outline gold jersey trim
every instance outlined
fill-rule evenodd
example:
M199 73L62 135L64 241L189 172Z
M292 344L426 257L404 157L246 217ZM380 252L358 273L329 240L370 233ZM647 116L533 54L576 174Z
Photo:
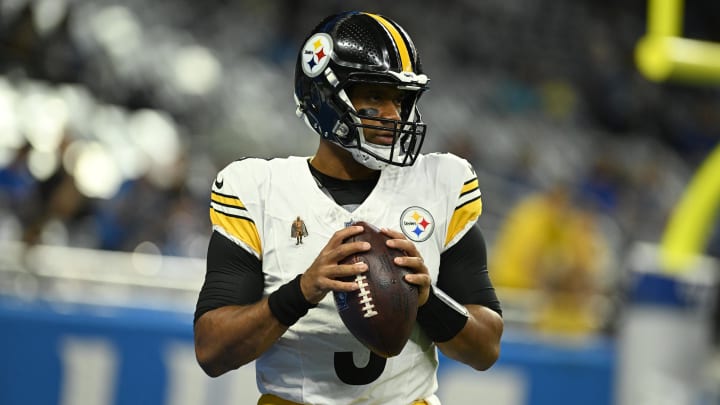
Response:
M446 246L466 227L468 223L476 221L482 212L482 202L478 180L476 177L465 182L460 192L459 198L461 202L455 209L448 226L448 230L444 245Z
M262 248L258 231L254 222L251 218L240 213L247 212L247 208L238 197L213 191L211 191L211 196L210 217L212 224L221 227L230 235L242 242L255 251L259 258L262 253Z

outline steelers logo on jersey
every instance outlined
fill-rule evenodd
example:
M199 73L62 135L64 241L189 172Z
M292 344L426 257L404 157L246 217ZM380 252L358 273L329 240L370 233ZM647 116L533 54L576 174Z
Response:
M302 68L304 73L310 77L315 77L322 73L329 62L333 51L333 44L332 39L328 34L322 33L317 33L308 39L302 50Z
M435 227L435 222L430 212L423 208L415 206L405 209L401 215L400 224L401 230L407 238L415 242L421 242L427 240L433 232Z

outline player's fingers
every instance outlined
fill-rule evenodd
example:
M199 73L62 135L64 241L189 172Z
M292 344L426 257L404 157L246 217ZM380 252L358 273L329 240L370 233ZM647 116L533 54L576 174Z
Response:
M395 248L401 250L405 251L410 256L419 256L418 250L413 242L407 239L403 233L399 231L394 230L387 228L382 228L381 232L385 234L391 238L386 243L387 246Z
M381 228L381 232L394 239L406 239L405 235L402 232L398 231L388 228Z
M424 259L420 256L399 256L394 259L394 262L398 265L406 267L424 267Z
M386 241L386 245L393 248L401 250L405 252L410 256L419 256L417 248L413 242L409 240L405 239L390 239Z
M362 262L357 262L359 263L336 265L338 266L332 266L332 270L329 270L327 276L332 279L340 277L344 277L353 276L360 274L367 271L368 267L366 263Z
M358 234L363 231L363 227L359 225L352 225L354 226L349 226L339 230L335 232L328 242L326 246L334 247L342 244L344 240L350 237Z
M425 266L423 258L420 256L401 256L394 259L394 263L400 266L412 269L418 274L428 274L429 272L426 266Z
M329 260L334 263L336 263L353 254L370 250L371 246L369 242L359 241L357 242L343 243L332 250L329 254Z
M364 227L360 226L350 226L335 232L321 252L319 256L325 258L325 262L330 263L336 263L352 253L369 250L369 245L359 245L360 242L342 243L347 239L362 232Z
M406 274L405 279L408 283L416 285L418 288L418 307L422 306L427 302L429 295L431 284L431 279L429 274L422 274L417 273L413 274Z
M350 281L332 280L328 280L328 289L334 291L350 292L355 291L359 289L359 284L354 280Z
M405 275L405 279L408 283L416 285L421 288L429 288L431 281L429 274L414 273L416 274L409 274Z
M323 279L324 286L327 290L338 291L353 291L359 289L359 284L355 281L355 277L367 271L368 267L366 263L360 262L358 263L332 266L333 270L329 271L328 278Z
M429 272L419 251L416 246L412 241L405 239L389 239L386 243L389 247L401 250L405 252L406 256L397 257L393 260L397 265L409 268L420 274L428 274Z

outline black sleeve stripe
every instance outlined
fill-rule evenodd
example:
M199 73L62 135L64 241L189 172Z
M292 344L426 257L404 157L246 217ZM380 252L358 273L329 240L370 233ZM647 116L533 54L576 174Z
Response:
M225 216L245 220L254 224L254 222L251 218L244 216L237 215L231 214L218 210L211 206L210 208L217 213ZM232 207L235 208L239 208L237 207Z
M211 199L211 202L218 205L230 208L232 208L247 211L247 210L244 206L240 206L224 203L218 201L214 199Z
M213 191L210 193L223 197L230 199L236 200L240 201L240 199L236 196L225 194L214 191Z
M474 198L467 201L462 204L461 204L455 208L455 212L456 211L468 204L469 204L481 198L481 196L478 196Z
M476 177L473 178L464 182L463 185L466 185L475 181L479 179Z
M479 190L479 187L475 187L475 188L468 190L460 194L459 198L463 197L463 196L474 192Z

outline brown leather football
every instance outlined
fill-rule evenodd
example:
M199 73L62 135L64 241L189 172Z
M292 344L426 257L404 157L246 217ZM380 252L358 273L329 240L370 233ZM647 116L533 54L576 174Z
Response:
M387 247L385 243L389 238L376 227L365 222L357 222L352 225L360 225L364 228L363 232L348 239L343 242L363 241L370 242L371 250L350 255L341 262L346 264L364 262L368 265L368 270L361 275L344 278L344 281L356 281L361 288L352 292L334 292L334 298L339 315L350 332L364 345L378 355L386 358L400 354L412 331L417 316L418 288L404 280L405 275L412 272L408 269L395 265L393 259L398 256L406 256L403 251Z

